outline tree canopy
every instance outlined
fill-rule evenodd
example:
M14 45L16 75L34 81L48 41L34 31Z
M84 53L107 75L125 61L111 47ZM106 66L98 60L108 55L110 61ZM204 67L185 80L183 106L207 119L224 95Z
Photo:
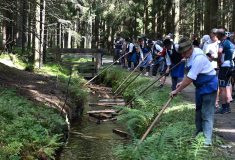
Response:
M45 59L47 48L101 48L105 48L109 51L111 51L114 40L116 36L129 37L135 38L139 35L144 34L150 38L155 38L160 35L164 35L171 33L176 34L176 42L179 35L189 35L194 34L200 37L204 34L208 34L211 29L221 26L232 32L235 31L235 2L231 0L210 0L206 1L200 0L195 0L191 1L187 0L168 0L164 1L156 0L130 0L128 1L114 0L39 0L35 1L31 0L27 1L23 0L2 0L0 3L0 18L1 34L0 39L2 43L1 49L9 51L16 49L27 55L29 60L38 61L38 67Z

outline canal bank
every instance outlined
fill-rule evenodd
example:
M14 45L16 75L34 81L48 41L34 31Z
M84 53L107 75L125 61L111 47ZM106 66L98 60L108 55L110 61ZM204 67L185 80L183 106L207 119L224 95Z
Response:
M105 88L105 90L101 89L105 87L96 86L95 89L90 88L90 94L88 100L84 108L83 116L77 121L71 124L71 128L69 132L69 137L67 143L62 151L60 158L62 160L76 160L80 159L103 160L115 160L117 159L114 154L114 150L118 145L122 145L128 143L128 139L120 137L118 134L113 133L113 129L117 128L122 130L123 126L117 122L114 117L109 117L106 113L102 113L102 111L116 110L111 105L119 105L122 100L120 99L113 99L114 95L110 94L111 88ZM101 118L97 117L88 114L89 111L101 111L101 114L107 118Z

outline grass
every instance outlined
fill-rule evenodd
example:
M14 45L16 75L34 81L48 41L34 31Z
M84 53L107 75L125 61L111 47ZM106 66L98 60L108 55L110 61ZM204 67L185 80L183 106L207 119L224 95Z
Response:
M145 141L138 145L140 139L152 122L168 99L169 98L170 88L166 86L161 89L157 89L157 84L153 86L141 95L138 94L153 82L152 79L140 76L127 88L125 90L123 94L125 100L127 101L135 97L136 97L132 106L134 108L121 107L122 111L118 119L125 125L132 137L133 143L126 145L120 145L115 151L117 157L122 160L137 160L141 159L148 160L193 160L207 159L211 160L213 159L222 160L228 158L222 152L218 152L218 146L222 141L216 137L214 138L213 147L205 148L203 144L204 140L203 135L194 136L195 128L194 121L195 107L194 103L184 100L184 98L180 96L175 97L170 104L161 117L159 123L158 122L145 140ZM100 77L98 81L102 82L112 87L114 91L130 73L116 67L114 67L107 71Z

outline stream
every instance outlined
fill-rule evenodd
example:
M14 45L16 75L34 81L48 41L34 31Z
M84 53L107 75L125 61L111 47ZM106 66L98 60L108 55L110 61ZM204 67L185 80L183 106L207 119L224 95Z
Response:
M112 109L112 107L103 106L89 105L90 104L95 104L98 102L103 102L101 103L112 101L112 103L118 103L124 101L121 99L110 99L111 95L106 94L105 96L101 95L98 91L91 91L94 92L90 94L88 102L85 106L82 118L71 125L71 130L69 134L68 142L62 151L60 158L60 160L77 160L81 159L98 160L117 160L113 153L115 147L120 144L128 143L127 139L115 134L112 130L117 128L122 129L123 127L115 121L99 121L95 118L91 117L87 113L87 111L95 110L99 110ZM107 89L111 91L110 87Z

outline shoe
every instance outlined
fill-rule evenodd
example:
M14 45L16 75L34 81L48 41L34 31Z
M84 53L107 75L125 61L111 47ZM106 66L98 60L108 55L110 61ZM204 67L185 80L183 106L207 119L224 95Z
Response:
M164 87L163 86L165 85L161 84L156 88L160 89Z
M222 107L216 107L215 112L215 114L221 114L222 110Z
M212 145L211 143L209 144L205 143L204 146L204 148L208 148L213 146Z
M143 75L145 76L149 76L149 72L147 72Z
M222 106L221 108L218 112L218 113L223 114L227 114L231 113L230 103L229 105L228 103L223 105Z
M229 107L228 106L225 110L224 114L228 114L231 113L231 108Z

